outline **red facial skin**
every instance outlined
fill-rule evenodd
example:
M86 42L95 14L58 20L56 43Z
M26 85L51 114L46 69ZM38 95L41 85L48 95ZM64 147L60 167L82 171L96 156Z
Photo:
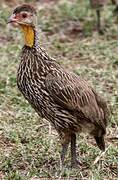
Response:
M12 25L12 26L16 27L20 24L23 24L23 21L27 18L31 17L31 15L24 12L25 13L12 14L10 18L9 19L8 23L11 23Z

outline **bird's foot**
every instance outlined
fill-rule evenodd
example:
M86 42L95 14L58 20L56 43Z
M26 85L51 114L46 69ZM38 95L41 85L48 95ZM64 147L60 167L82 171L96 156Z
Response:
M106 31L105 27L104 29L99 29L98 32L100 35L104 35Z
M71 163L71 168L78 168L82 166L82 162L76 159L74 160L72 160Z

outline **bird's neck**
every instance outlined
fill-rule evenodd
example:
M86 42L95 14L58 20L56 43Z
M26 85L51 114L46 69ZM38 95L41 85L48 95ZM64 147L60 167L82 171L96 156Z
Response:
M24 34L25 43L25 47L26 46L30 47L30 49L34 49L38 51L38 52L41 56L40 55L41 59L40 60L44 59L43 60L43 61L45 60L52 61L52 58L47 54L49 53L46 53L44 49L40 47L39 37L39 33L36 27L26 26L27 25L22 25L22 29Z
M25 43L26 46L31 47L36 46L38 42L37 43L38 39L37 38L38 34L37 36L37 32L35 28L35 27L24 25L22 25L21 28L23 30Z

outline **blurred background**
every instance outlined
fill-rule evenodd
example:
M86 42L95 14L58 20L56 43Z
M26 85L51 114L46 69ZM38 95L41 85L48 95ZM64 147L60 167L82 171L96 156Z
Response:
M118 177L118 12L117 3L113 4L110 0L102 6L93 7L89 0L39 0L35 1L27 0L26 1L20 0L1 0L0 3L0 179L21 179L25 180L29 179L34 180L43 177L49 179L61 178L62 179L76 179L76 178L85 180L91 179L95 180L108 179L116 180ZM47 52L66 68L87 79L95 88L108 102L112 113L110 122L108 126L106 140L107 148L105 153L98 161L94 161L100 152L92 138L82 133L78 138L77 144L78 150L78 154L81 158L83 164L81 168L77 170L71 170L68 168L60 172L59 167L59 154L60 148L58 136L55 131L45 119L40 119L38 116L18 91L16 83L16 75L19 62L19 54L24 42L21 31L15 28L12 28L6 24L8 17L11 15L13 8L22 3L28 3L32 5L37 9L38 19L38 26L40 30L39 36L41 46L45 48ZM97 15L96 10L100 9L101 17L101 28L102 32L100 35L97 30ZM69 160L69 155L68 153L67 164Z

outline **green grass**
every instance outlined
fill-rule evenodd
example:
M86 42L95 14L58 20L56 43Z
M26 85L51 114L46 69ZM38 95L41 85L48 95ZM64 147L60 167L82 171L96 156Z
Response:
M16 29L9 29L6 25L6 21L12 10L7 6L0 7L0 21L1 25L0 32L0 179L11 180L39 179L43 177L46 179L63 179L104 180L108 179L117 180L118 178L118 119L118 62L118 33L116 21L112 14L113 7L109 5L104 8L102 21L107 30L103 36L98 35L95 29L95 12L89 8L89 4L87 0L80 2L76 0L69 4L67 0L62 0L52 6L49 2L47 6L40 4L41 9L38 13L38 18L41 29L40 38L41 42L52 56L56 58L59 63L70 70L82 76L93 85L96 89L107 101L111 107L112 111L112 114L107 131L106 141L107 149L105 153L94 166L94 162L100 152L92 138L84 134L78 136L77 146L78 154L83 164L79 169L70 169L68 166L70 162L70 151L68 154L66 161L66 167L60 171L59 164L60 158L59 153L61 150L61 146L59 142L58 136L54 129L50 129L49 123L45 120L40 118L22 96L18 90L16 84L16 75L19 62L19 54L23 44L22 36L20 31ZM82 31L75 31L75 27L79 24L82 28Z

